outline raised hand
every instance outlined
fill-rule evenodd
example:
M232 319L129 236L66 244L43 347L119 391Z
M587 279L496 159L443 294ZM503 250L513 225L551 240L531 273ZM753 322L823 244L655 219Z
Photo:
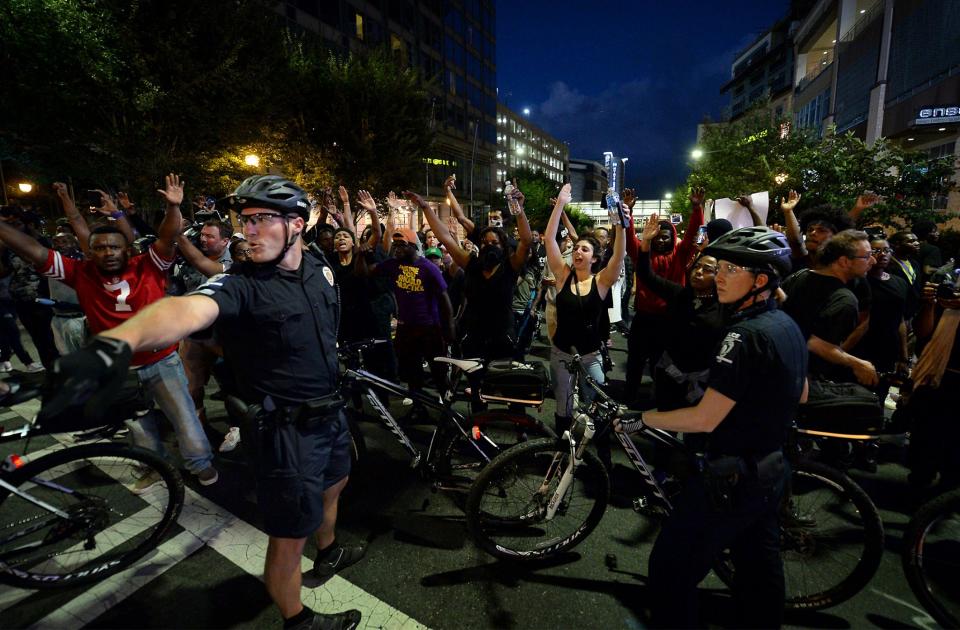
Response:
M796 206L799 202L802 196L794 190L790 190L786 201L782 201L780 206L782 211L793 211Z
M66 184L60 182L56 182L52 185L55 192L61 200L70 198Z
M349 197L347 189L343 186L341 184L338 188L338 194L342 204L349 204Z
M557 202L555 202L565 206L571 202L572 198L571 185L570 183L565 183L561 188L558 194L557 198Z
M690 197L691 205L703 207L705 200L705 192L703 187L696 187L691 190Z
M95 190L95 192L99 193L101 197L101 206L95 209L96 211L104 215L108 216L117 211L117 208L111 197L105 192L101 190ZM182 194L182 187L181 189L180 188Z
M855 203L855 207L862 209L868 208L874 205L880 201L880 196L874 192L870 191L867 191L860 195L859 195Z
M632 212L634 206L637 200L635 193L632 188L625 188L623 192L623 204Z
M156 190L169 206L179 206L182 202L184 198L184 183L178 175L171 173L165 177L165 188Z
M117 198L120 205L125 211L130 211L134 206L133 202L129 198L126 192L121 191L117 193Z
M456 178L455 174L447 177L444 183L444 187L451 190L456 189Z
M362 189L358 191L357 197L360 207L370 213L376 213L377 209L376 202L369 192Z
M421 208L427 208L429 207L426 201L418 194L414 192L410 191L404 191L403 193L406 198L415 205Z
M737 197L736 201L741 205L749 209L752 208L752 198L747 195L742 195Z
M397 197L394 191L390 191L387 197L387 205L392 209L398 209L402 207L404 203L401 199Z
M647 220L644 226L642 234L642 239L646 241L652 241L659 234L659 215L654 212Z

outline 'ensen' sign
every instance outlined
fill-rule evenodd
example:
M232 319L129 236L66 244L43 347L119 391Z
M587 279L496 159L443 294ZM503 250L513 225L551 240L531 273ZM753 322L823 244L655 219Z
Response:
M935 107L928 107L920 109L914 124L920 125L923 124L938 124L956 122L960 122L960 106L939 106Z

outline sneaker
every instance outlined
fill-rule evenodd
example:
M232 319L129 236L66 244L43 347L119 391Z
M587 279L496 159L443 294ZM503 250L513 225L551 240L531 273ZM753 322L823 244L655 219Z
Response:
M234 450L240 442L241 439L239 427L230 427L229 431L224 437L222 444L219 447L219 452L229 452Z
M35 373L40 372L45 370L45 367L39 362L33 362L25 367L24 371L28 373Z
M314 616L293 627L294 630L352 630L358 627L362 615L359 610L352 609L340 613L332 614L328 614L314 613Z
M145 493L155 486L161 483L162 479L158 472L152 469L150 469L141 475L134 484L131 490L135 495L141 495Z
M14 369L10 361L4 361L0 363L0 372L7 373L5 372L10 372Z
M343 569L352 565L359 561L365 555L365 547L359 545L353 546L348 546L338 545L335 549L331 550L323 559L317 558L314 563L314 574L323 583L335 574Z
M218 481L219 477L217 470L211 465L200 472L196 474L196 476L201 485L206 486L212 485Z

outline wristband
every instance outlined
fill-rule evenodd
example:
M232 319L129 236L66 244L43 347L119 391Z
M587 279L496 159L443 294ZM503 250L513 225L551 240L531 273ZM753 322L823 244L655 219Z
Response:
M628 420L621 418L620 423L621 429L623 433L634 433L641 430L645 425L643 421L643 417L641 412L637 412L636 415Z
M116 210L109 215L111 219L118 220L125 217L126 216L124 212L120 210Z

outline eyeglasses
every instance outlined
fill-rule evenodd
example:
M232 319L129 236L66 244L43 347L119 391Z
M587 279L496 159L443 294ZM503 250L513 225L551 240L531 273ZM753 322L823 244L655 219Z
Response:
M892 253L893 249L889 247L884 247L886 248L874 249L871 250L873 255L888 254Z
M288 218L283 215L274 213L258 213L254 214L246 215L241 214L237 217L242 226L253 225L255 226L261 224L268 225L272 225L283 219Z
M750 269L746 267L736 265L726 262L720 262L717 266L717 273L723 273L727 275L735 275L740 273L744 271L750 271Z

